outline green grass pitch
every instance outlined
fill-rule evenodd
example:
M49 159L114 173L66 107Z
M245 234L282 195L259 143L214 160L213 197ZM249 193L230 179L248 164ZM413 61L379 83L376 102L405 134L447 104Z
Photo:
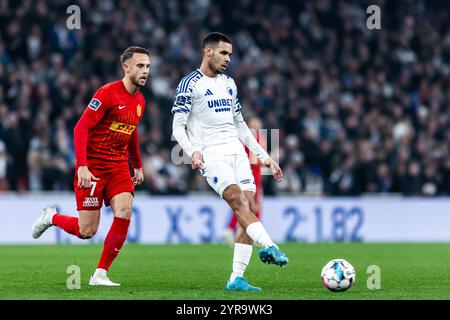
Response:
M87 283L97 263L102 247L98 245L0 245L0 299L140 299L221 300L262 299L266 300L343 299L450 299L450 244L364 244L360 243L340 244L289 244L281 245L291 261L285 268L262 264L257 254L259 248L254 247L252 259L245 276L251 284L261 286L263 293L226 292L224 287L231 271L232 248L225 245L138 245L126 244L110 270L109 275L112 280L121 283L122 287L90 287ZM341 293L330 292L321 285L320 272L324 264L334 258L345 258L356 268L356 283L349 291ZM370 264L381 267L381 290L371 290L367 289L367 280L370 275L365 272ZM81 289L69 290L66 285L67 278L71 275L66 273L67 267L74 264L81 269Z

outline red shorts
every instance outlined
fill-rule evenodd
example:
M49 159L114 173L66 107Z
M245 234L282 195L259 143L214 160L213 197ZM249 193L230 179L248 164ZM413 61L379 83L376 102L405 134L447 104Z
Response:
M111 164L103 162L89 162L88 167L92 174L100 180L91 182L90 188L78 188L78 178L77 174L78 168L75 169L75 175L73 183L76 199L78 211L85 210L97 210L101 208L104 200L105 205L108 206L111 199L116 195L123 192L131 192L134 196L134 188L128 162L115 162Z

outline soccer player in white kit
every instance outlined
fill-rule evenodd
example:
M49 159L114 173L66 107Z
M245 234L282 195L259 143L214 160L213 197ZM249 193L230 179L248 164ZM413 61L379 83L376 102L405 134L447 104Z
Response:
M173 135L184 151L191 159L192 170L199 170L209 184L229 205L236 214L239 224L236 234L233 259L232 272L225 288L227 290L262 291L257 287L252 286L242 277L250 261L253 241L264 248L259 251L260 259L264 262L283 266L288 263L288 258L271 239L263 225L255 215L255 185L248 158L243 147L242 142L271 170L276 181L280 182L283 176L282 171L278 165L257 142L243 119L236 85L233 79L223 73L229 64L232 51L232 43L228 37L220 33L213 32L206 35L202 42L203 59L200 68L186 76L179 82L172 111L173 115Z

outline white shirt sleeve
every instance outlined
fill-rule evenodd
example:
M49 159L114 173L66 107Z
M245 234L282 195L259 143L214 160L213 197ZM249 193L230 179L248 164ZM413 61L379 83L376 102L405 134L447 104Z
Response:
M187 121L189 114L182 112L174 112L172 131L173 136L182 148L185 153L190 157L192 157L192 153L195 151L192 145L186 132L186 127Z
M238 136L241 142L248 147L249 150L256 155L258 159L260 159L263 163L270 157L268 154L259 144L248 127L242 116L241 109L240 101L237 93L237 89L235 85L236 94L233 109L233 117L235 125L237 130Z
M182 91L181 89L183 86L183 80L178 87L176 92L176 96L171 110L174 115L172 127L172 132L173 136L182 148L185 153L190 157L192 157L192 153L195 151L190 141L186 131L187 123L188 118L190 114L192 103L192 90L186 87Z

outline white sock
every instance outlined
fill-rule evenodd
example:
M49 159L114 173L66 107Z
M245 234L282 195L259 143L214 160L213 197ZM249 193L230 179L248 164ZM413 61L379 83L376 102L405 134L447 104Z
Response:
M260 221L258 221L248 225L246 231L248 235L255 243L264 247L265 248L275 245L277 247L272 240L265 229L263 225Z
M253 246L248 244L239 243L235 243L234 246L233 266L233 270L230 277L230 282L233 282L237 276L243 277L245 271L251 259L252 251Z

